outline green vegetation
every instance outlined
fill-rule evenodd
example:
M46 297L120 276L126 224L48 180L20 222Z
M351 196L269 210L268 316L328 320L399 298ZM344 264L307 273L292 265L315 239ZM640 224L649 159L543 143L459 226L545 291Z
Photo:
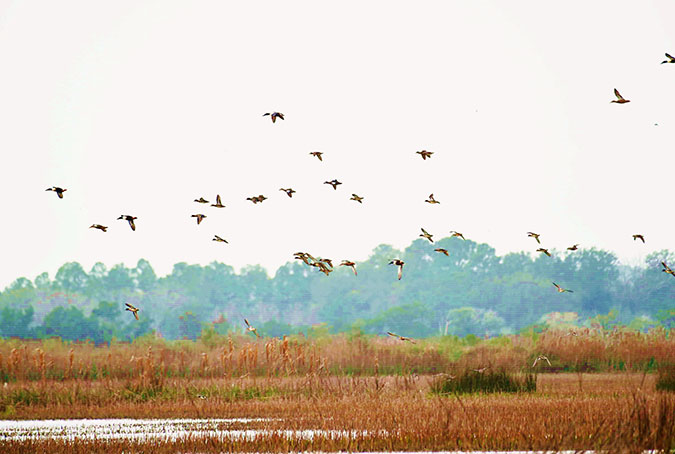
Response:
M70 341L90 339L97 344L132 340L153 331L167 339L188 339L243 332L242 320L246 316L264 337L298 334L317 334L316 324L329 333L383 334L388 331L416 338L444 335L481 337L554 328L629 326L640 333L656 327L675 327L675 279L661 271L660 260L675 264L675 255L666 250L648 256L644 267L621 266L613 254L593 248L566 253L554 252L552 257L514 253L498 257L489 245L445 237L435 244L449 251L449 257L432 251L423 239L416 240L402 252L384 244L375 248L368 260L358 263L358 277L345 267L336 267L329 277L297 260L280 267L271 279L261 266L247 266L237 274L231 266L215 262L205 266L178 263L167 277L159 278L145 259L131 269L119 264L109 269L97 262L88 273L77 262L63 264L52 281L45 272L33 279L19 278L0 293L0 337L37 338L59 337ZM385 265L396 256L406 262L403 280L397 281L395 268ZM140 322L124 311L125 301L139 307ZM562 294L555 291L552 280L575 292Z
M533 374L517 374L509 373L503 370L497 371L489 371L466 370L457 376L453 376L445 374L432 384L431 391L437 394L458 394L481 393L505 393L532 392L536 391L536 376Z

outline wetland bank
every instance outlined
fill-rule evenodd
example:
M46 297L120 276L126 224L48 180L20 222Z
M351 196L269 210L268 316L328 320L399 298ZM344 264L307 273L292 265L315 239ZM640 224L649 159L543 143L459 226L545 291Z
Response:
M339 335L320 339L294 338L253 340L242 337L226 337L215 343L151 340L107 347L79 344L3 341L0 345L4 383L0 395L1 418L16 421L70 419L133 419L132 425L142 426L139 420L171 419L160 432L154 429L60 432L61 436L25 437L7 428L0 430L2 452L202 452L255 451L572 450L672 449L675 438L675 398L666 385L674 350L671 332L595 332L588 330L572 337L563 332L546 332L535 337L522 335L478 341L470 345L457 338L423 340L414 345L377 337ZM462 374L492 374L491 370L514 377L535 377L536 391L510 393L443 393L441 384ZM535 357L545 354L552 363L531 368Z

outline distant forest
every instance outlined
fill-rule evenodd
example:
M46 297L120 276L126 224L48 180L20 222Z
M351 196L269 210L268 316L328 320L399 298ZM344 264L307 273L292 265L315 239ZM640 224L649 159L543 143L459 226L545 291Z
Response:
M651 254L640 268L621 265L614 254L603 250L552 251L552 256L517 253L497 256L491 246L450 237L432 244L420 238L402 252L384 244L375 248L368 260L356 264L358 276L334 259L335 270L327 276L299 260L287 262L271 278L261 266L247 266L238 273L230 266L216 261L206 266L177 263L167 277L158 278L149 262L141 258L134 269L119 264L109 269L97 262L88 273L78 262L65 263L51 280L46 272L33 279L19 278L0 293L0 337L42 338L56 336L69 340L91 340L95 342L127 341L152 332L167 339L194 338L209 332L242 332L244 317L265 336L278 336L319 329L331 332L357 331L379 334L389 331L418 338L441 335L495 335L512 333L561 320L574 327L598 322L606 327L621 323L643 331L654 326L675 327L675 277L662 272L661 260L675 265L675 256L667 250ZM394 258L404 259L403 278L397 281L397 266L387 264ZM139 321L123 309L125 301L139 308ZM572 291L559 294L552 282ZM448 256L433 251L433 247L448 249Z

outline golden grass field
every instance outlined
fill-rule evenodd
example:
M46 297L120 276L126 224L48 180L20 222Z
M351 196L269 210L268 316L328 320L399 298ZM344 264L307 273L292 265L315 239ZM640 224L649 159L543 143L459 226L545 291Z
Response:
M591 449L631 453L647 449L675 449L675 394L654 389L658 374L652 371L675 358L673 335L662 331L646 334L586 332L575 336L552 332L537 336L517 336L461 345L458 340L427 340L414 345L393 339L335 336L323 339L256 340L245 338L225 338L215 343L158 341L97 347L89 344L69 345L54 341L38 343L2 341L0 374L7 379L0 392L0 416L4 419L97 418L275 418L256 423L255 428L272 430L291 429L356 430L351 436L316 435L310 440L286 438L277 432L261 433L253 440L230 437L190 437L179 441L79 440L0 441L0 452L163 452L296 451L532 450ZM532 362L540 353L549 356L552 365L537 371L537 392L508 394L463 394L441 395L431 392L436 382L468 368L485 367L508 370L516 374L533 371Z

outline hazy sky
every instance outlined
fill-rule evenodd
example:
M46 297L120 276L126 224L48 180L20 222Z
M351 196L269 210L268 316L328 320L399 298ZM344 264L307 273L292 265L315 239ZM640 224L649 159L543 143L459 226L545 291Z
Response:
M457 229L470 239L495 246L498 254L537 248L527 231L540 232L543 245L561 250L573 243L614 251L625 263L636 263L651 251L675 247L672 182L675 159L675 64L660 64L666 51L675 55L675 1L660 1L367 1L256 1L0 1L0 147L4 157L0 182L3 211L0 286L47 271L52 278L63 262L79 261L88 271L95 262L134 266L139 258L148 259L160 276L169 272L176 261L205 264L217 260L236 267L262 263L272 273L298 250L336 259L364 260L382 242L404 249L424 227L438 239ZM227 207L221 210L192 202L201 195L212 202L218 192ZM116 217L122 214L138 216L136 233ZM44 190L54 184L68 189L63 200ZM615 86L632 103L610 104ZM286 119L273 124L263 112L284 112ZM261 193L269 199L255 206L245 198ZM344 183L336 191L322 183L335 177ZM425 162L415 152L422 148L436 153ZM278 188L291 186L298 192L291 200ZM109 226L107 234L87 227L95 222ZM632 233L644 233L647 244L633 242ZM348 199L353 192L365 197L362 205ZM323 163L309 155L309 151L324 151ZM214 233L229 240L230 244L211 242ZM208 215L199 227L190 214ZM433 192L440 205L423 203Z

